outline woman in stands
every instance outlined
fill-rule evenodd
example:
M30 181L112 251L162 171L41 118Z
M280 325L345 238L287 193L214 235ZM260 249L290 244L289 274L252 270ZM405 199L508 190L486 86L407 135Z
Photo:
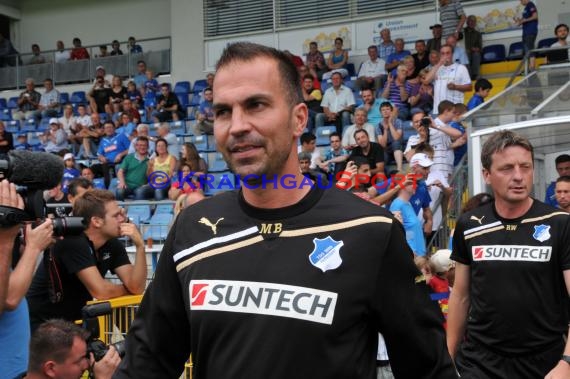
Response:
M111 111L110 102L110 89L105 86L105 80L103 76L97 76L95 83L93 87L89 92L87 96L92 113L106 113L110 116L112 115Z
M433 107L433 85L425 79L428 71L427 69L422 69L418 75L418 78L420 82L420 85L418 89L415 93L410 94L408 101L411 107L411 114L413 115L419 112L423 112L426 114L431 114Z
M169 199L174 200L178 200L182 196L187 196L197 191L197 194L191 196L193 197L201 195L203 198L203 193L200 186L199 175L195 175L191 168L188 164L183 162L181 165L181 169L176 181L172 183L170 188L168 194Z
M177 163L177 159L168 153L168 144L166 140L162 138L158 138L156 141L156 145L155 150L157 156L149 160L147 171L147 175L150 184L152 182L154 190L154 198L158 201L166 199L167 197L169 187L167 181L174 176Z
M333 73L336 72L340 72L343 78L347 76L348 72L345 67L348 62L348 52L343 49L343 39L338 36L335 40L335 49L329 56L327 60L327 66L330 71L323 74L322 79L326 80L330 79Z
M115 75L112 80L112 82L109 99L109 104L113 113L114 114L118 113L122 111L122 101L127 98L127 88L122 85L122 81L120 77Z
M182 155L180 167L187 163L193 173L198 174L206 174L208 170L205 160L201 158L194 144L189 142L188 142L183 145L181 155Z

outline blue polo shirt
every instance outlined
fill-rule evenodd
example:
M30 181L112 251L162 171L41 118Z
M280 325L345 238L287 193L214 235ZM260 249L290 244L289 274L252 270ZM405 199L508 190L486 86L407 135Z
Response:
M415 212L411 204L399 198L395 198L390 205L390 212L400 211L402 216L404 229L406 234L406 239L412 251L419 256L424 256L426 253L425 239L423 234L422 225Z
M386 61L387 64L391 64L395 61L402 61L403 58L409 55L411 55L410 51L406 50L401 51L403 52L395 52L389 55ZM397 71L397 67L393 69L392 69L391 73L395 78Z
M429 207L431 202L431 198L429 194L429 191L425 182L425 180L421 180L417 181L417 186L416 190L414 194L410 199L410 203L415 211L416 215L418 215L420 210L421 209Z
M98 150L98 155L102 155L106 158L108 162L114 162L117 155L124 151L128 149L130 145L130 141L127 136L123 133L115 133L112 137L105 136L101 139Z

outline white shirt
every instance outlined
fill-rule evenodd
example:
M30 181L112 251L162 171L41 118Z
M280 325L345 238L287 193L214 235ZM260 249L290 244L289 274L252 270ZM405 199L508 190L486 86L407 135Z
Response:
M404 154L411 150L413 145L414 146L416 145L420 142L421 138L419 134L417 134L409 137L406 147L404 151Z
M357 144L356 143L354 135L357 129L356 124L354 124L349 126L344 130L342 138L342 146L344 147L349 146ZM375 129L372 124L366 123L362 126L362 129L366 130L369 136L369 140L372 142L377 142L376 134Z
M459 85L471 84L471 79L467 69L463 64L454 63L448 66L441 66L436 74L434 84L434 96L433 113L438 115L438 105L443 100L448 100L455 104L464 102L464 92L448 89L447 84L452 83Z
M61 124L63 129L68 135L72 134L71 129L72 126L75 126L76 122L76 117L72 115L69 119L64 116L60 117L58 120L60 124Z
M446 175L439 171L431 170L426 180L426 185L428 186L429 192L431 198L430 207L432 211L433 215L433 222L432 231L437 231L442 221L442 210L441 206L436 210L434 208L438 199L442 193L442 189L439 187L431 184L439 180L442 183L443 187L449 187L449 184Z
M362 63L357 77L377 77L381 75L386 75L385 65L385 61L379 58L378 58L373 63L370 59Z
M88 127L92 125L92 121L90 116L89 115L85 115L83 116L77 116L75 122L85 127Z
M454 154L451 145L452 142L450 136L439 130L434 128L430 128L430 145L434 150L434 154L433 158L434 164L431 166L430 171L441 171L446 177L452 173L453 169ZM447 125L438 118L434 118L434 124L439 127Z
M65 50L63 51L56 51L54 55L55 57L55 62L58 63L64 62L69 60L70 58L70 52L69 50Z
M319 148L320 147L316 147L314 151L311 154L310 170L311 169L317 169L319 161L321 160L321 152ZM298 146L298 153L301 153L302 151L302 147L300 146Z
M353 94L351 90L347 87L341 84L338 92L332 87L328 88L325 92L321 105L323 107L328 107L330 111L336 113L340 111L348 106L355 104L355 99Z

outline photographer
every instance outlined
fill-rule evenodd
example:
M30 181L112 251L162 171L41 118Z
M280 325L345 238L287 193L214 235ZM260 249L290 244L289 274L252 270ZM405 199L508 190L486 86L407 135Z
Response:
M70 322L56 319L45 322L34 332L30 344L30 360L27 379L64 379L81 378L86 370L91 369L92 377L96 379L105 379L110 378L118 366L121 360L116 350L111 345L103 358L96 363L93 357L93 353L88 354L86 340L89 336L89 332Z
M34 278L27 296L30 307L30 317L33 330L44 321L51 318L61 318L73 321L81 318L81 309L91 298L106 299L132 294L139 294L143 292L146 280L147 266L143 241L136 225L125 222L126 217L110 191L94 189L87 191L75 200L73 211L75 216L83 217L86 228L81 235L67 237L57 242L45 257ZM135 263L131 265L123 243L116 238L128 236L136 247ZM108 271L115 273L123 284L115 284L103 278Z
M0 365L3 377L12 378L21 376L26 370L28 362L27 344L30 338L28 307L24 297L31 283L39 254L53 242L52 237L53 227L51 219L47 219L45 222L33 229L29 223L25 229L24 245L16 242L20 229L19 225L10 227L0 226ZM22 209L24 206L22 198L16 193L15 185L5 180L0 183L0 206L12 207Z

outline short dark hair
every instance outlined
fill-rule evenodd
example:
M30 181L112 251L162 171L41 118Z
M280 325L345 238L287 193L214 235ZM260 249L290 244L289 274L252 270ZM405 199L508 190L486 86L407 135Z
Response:
M393 106L390 102L386 101L385 101L380 104L380 108L388 107L392 110L393 110Z
M311 161L312 157L310 153L306 152L302 152L298 153L298 161L305 160Z
M305 74L303 77L303 80L310 79L312 81L314 81L314 79L313 75L309 74Z
M493 133L487 141L483 145L481 153L481 161L483 168L489 171L492 164L492 155L495 153L500 152L511 146L518 146L530 152L534 162L534 152L532 144L524 137L509 130L502 130Z
M475 90L476 92L482 89L483 90L492 89L493 87L492 83L488 80L484 78L479 78L475 83Z
M316 140L316 136L312 133L308 132L304 132L300 137L300 140L301 144L309 143L315 140Z
M370 163L368 159L362 156L354 156L349 159L349 160L353 162L358 170L362 165L366 164L370 165Z
M139 64L145 64L146 66L146 62L143 60L138 60L137 62L137 66Z
M45 77L44 82L48 82L53 83L53 80L50 78L46 78Z
M76 177L69 182L68 187L68 193L73 196L77 196L77 189L80 187L87 190L93 187L93 185L91 181L84 177Z
M168 147L168 143L166 139L162 138L157 138L155 142L155 146L157 146L159 142L164 142L166 146L167 147Z
M318 46L317 42L313 41L312 40L309 44L309 45L313 45L318 47Z
M28 372L34 373L40 373L45 362L51 360L61 363L66 359L73 345L75 337L85 340L89 337L89 332L71 322L59 319L53 319L45 322L39 326L33 334L30 341Z
M338 137L341 138L340 134L337 132L332 132L329 136L329 141L330 139L330 138L334 137Z
M213 91L212 87L208 87L204 88L203 92L205 93L207 91L213 92Z
M554 33L556 34L559 28L564 28L568 31L569 29L568 25L564 23L561 23L557 25L556 26L554 29Z
M555 166L556 166L561 163L563 163L570 162L570 155L568 154L562 154L558 156L557 156L555 160Z
M298 71L288 56L283 52L273 48L249 42L236 42L228 45L224 50L216 65L216 72L235 62L250 62L258 58L267 58L276 61L278 70L275 74L280 78L280 82L288 101L293 106L304 102L301 87L299 84L300 80Z
M359 129L354 132L353 137L356 138L356 135L359 133L364 133L369 139L369 135L368 132L364 129Z
M378 50L377 46L375 45L370 45L367 49L367 50L371 49Z
M110 202L116 201L114 194L111 191L99 189L93 189L87 191L75 201L73 212L75 216L82 217L84 218L85 225L88 226L92 217L96 217L105 218L105 205Z
M556 183L563 182L570 183L570 176L566 175L562 176L560 176L556 181Z
M450 101L446 100L442 100L438 105L438 113L441 114L445 112L446 111L453 110L454 106L454 104Z
M336 37L334 40L335 44L337 41L341 41L339 42L343 43L343 39L340 37Z

